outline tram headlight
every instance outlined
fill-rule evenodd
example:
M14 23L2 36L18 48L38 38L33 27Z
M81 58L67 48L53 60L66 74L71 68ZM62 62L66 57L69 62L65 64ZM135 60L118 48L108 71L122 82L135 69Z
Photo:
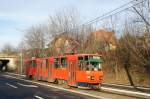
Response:
M93 80L94 80L94 76L87 76L88 79Z
M102 76L101 77L100 75L99 80L102 80Z
M94 80L94 76L92 76L91 75L90 80Z

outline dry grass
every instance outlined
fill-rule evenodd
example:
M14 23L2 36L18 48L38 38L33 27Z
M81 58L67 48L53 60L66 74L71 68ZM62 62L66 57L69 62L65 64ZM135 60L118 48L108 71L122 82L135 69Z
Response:
M104 82L106 83L110 83L121 84L130 85L126 72L124 68L119 67L118 70L117 75L115 72L112 68L111 66L103 66L104 76ZM139 69L135 68L133 69L129 69L133 71L130 71L133 81L136 86L139 86L150 87L150 75L147 73L142 73L138 71L140 71L140 67Z

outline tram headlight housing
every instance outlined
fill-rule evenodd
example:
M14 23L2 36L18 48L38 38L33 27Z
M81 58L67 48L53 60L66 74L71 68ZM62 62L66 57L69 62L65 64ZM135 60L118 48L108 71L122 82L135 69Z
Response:
M101 75L100 77L99 75L99 80L103 80Z
M90 80L94 80L94 76L92 76L91 75Z

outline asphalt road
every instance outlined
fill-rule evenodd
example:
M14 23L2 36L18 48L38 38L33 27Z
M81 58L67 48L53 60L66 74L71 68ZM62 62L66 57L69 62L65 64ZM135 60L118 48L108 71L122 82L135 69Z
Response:
M34 84L20 80L4 77L0 72L0 99L95 99L95 98L79 94L68 92L53 88L48 88L50 87L46 88L46 87Z
M144 98L139 98L126 95L122 94L122 95L118 93L119 94L110 93L112 92L102 91L97 91L88 89L80 88L67 87L63 85L55 84L50 83L41 81L28 80L25 76L26 75L21 75L21 76L17 74L5 72L0 72L0 99L93 99L97 98L98 99L142 99Z

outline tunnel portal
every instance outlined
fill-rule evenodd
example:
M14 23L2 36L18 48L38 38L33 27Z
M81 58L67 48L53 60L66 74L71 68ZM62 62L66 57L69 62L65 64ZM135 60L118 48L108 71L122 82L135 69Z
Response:
M7 71L8 70L8 66L9 60L7 59L0 59L0 71Z
M19 61L20 57L21 56L15 55L11 55L0 53L0 71L6 70L7 71L13 71L17 69L17 62Z

